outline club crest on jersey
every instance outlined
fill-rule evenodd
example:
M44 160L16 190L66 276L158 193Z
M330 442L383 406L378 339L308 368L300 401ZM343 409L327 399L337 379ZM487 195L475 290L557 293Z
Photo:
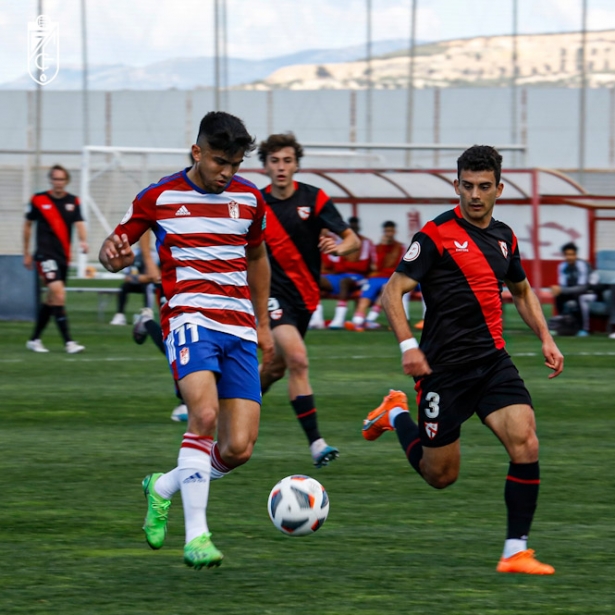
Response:
M505 241L500 240L498 243L500 247L502 253L505 259L508 255L508 247Z
M69 212L71 212L75 209L75 205L72 203L69 203L65 204L65 210Z
M454 243L456 247L456 252L468 252L468 242L467 240L463 242L462 243L455 240Z
M240 210L239 203L238 203L234 201L229 201L228 206L229 214L232 219L238 219L239 217Z
M185 365L189 362L190 358L189 348L182 348L179 353L179 357L180 363L181 365Z
M410 246L403 258L403 260L409 262L415 260L420 254L421 248L419 243L415 240Z
M301 206L296 208L299 216L302 220L306 220L310 217L310 213L311 213L310 207L305 206Z
M438 430L438 423L431 422L427 422L424 424L426 433L429 438L429 439L433 439L437 434Z

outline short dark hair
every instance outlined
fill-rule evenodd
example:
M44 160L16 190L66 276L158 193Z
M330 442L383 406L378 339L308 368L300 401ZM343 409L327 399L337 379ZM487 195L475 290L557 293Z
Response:
M474 145L466 150L457 160L458 180L463 170L476 172L479 171L493 171L497 184L500 184L501 173L502 157L496 149L491 146L479 145Z
M286 147L290 147L294 149L297 162L298 164L304 153L303 147L299 144L293 132L289 132L278 134L272 134L265 140L261 142L258 148L258 158L264 166L268 155L276 152Z
M382 225L382 228L392 228L390 227L396 228L396 223L390 220L386 220Z
M578 252L578 248L574 242L568 242L561 247L561 252L564 253L569 250L573 250L576 254Z
M49 169L48 176L50 180L54 171L63 171L66 176L67 183L68 182L70 182L71 177L69 172L66 168L59 164L55 164Z
M220 111L213 111L206 114L202 119L200 123L197 139L197 144L201 145L204 140L211 149L221 151L232 156L240 152L247 154L251 152L255 149L255 138L249 134L242 120L228 113Z
M358 224L360 223L360 219L356 216L352 216L348 218L348 223L351 224Z

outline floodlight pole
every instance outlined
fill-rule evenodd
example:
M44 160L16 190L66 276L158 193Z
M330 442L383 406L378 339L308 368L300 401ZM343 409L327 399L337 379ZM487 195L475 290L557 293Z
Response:
M413 121L414 99L414 79L415 57L416 27L416 13L418 0L412 0L411 11L410 41L409 46L409 65L408 82L407 105L406 132L406 143L412 143L413 137ZM405 165L410 168L412 161L412 150L406 150Z
M220 31L219 0L214 0L214 104L216 112L220 110Z
M40 181L41 151L42 129L42 90L41 79L42 69L37 68L36 99L35 97L35 147L34 170L34 187L36 192L38 192L40 187ZM43 0L38 0L38 16L43 15Z
M372 75L372 34L371 29L372 13L371 0L366 0L367 4L366 9L367 24L366 43L366 125L366 140L368 143L372 141L372 92L373 88Z
M511 82L511 143L517 143L518 136L517 115L517 83L518 61L518 0L512 0L512 10L513 14L512 25L512 49ZM517 167L517 158L515 153L513 153L513 167Z
M587 21L587 0L583 0L582 7L582 23L581 36L580 59L580 89L579 112L579 157L578 161L579 173L579 184L583 187L584 181L585 161L586 119L587 74L586 73L586 55Z

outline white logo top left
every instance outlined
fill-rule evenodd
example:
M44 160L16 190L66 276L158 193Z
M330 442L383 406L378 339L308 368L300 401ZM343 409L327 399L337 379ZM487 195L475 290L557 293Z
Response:
M28 73L35 82L43 86L52 82L58 74L59 68L59 23L52 21L45 15L40 15L35 22L28 22Z

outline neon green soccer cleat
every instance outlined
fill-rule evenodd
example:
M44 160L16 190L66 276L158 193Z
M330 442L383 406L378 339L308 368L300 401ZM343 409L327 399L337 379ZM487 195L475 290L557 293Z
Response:
M211 533L205 533L195 538L185 545L184 550L184 561L187 566L192 567L197 570L201 569L204 566L208 568L212 567L216 567L220 565L224 556L215 546L211 540Z
M162 497L155 492L154 487L156 482L163 473L154 473L145 477L142 482L142 485L148 508L144 522L143 528L148 545L153 549L159 549L163 546L167 530L168 512L172 501Z

